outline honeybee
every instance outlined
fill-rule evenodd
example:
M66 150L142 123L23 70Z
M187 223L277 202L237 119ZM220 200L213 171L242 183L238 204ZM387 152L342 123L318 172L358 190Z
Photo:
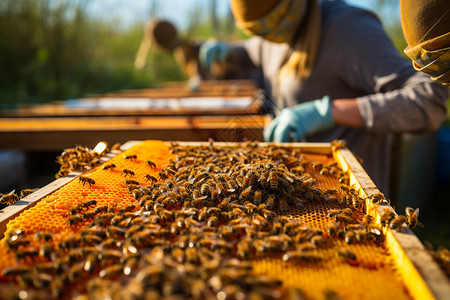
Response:
M16 203L18 200L19 202L19 198L17 194L15 194L15 189L7 194L3 194L3 195L0 199L0 204L4 204L9 205Z
M148 159L147 164L148 164L150 168L155 169L156 168L156 164L153 162L149 160Z
M340 247L336 252L336 255L344 261L347 262L351 261L355 261L357 260L357 256L351 251L344 247Z
M241 192L239 196L239 200L244 201L248 200L251 196L252 192L252 186L249 186Z
M124 156L124 159L131 160L131 161L135 161L137 159L137 155L128 155Z
M384 208L380 218L380 223L382 227L384 227L389 226L390 222L396 217L395 213L389 208Z
M385 197L383 193L379 192L375 193L369 196L369 198L373 201L371 202L375 204L380 202L381 202L381 201L386 198Z
M352 204L354 208L361 212L365 211L364 210L365 203L365 199L356 195L352 197Z
M49 232L40 232L40 231L35 233L35 237L39 239L40 240L49 241L53 240L53 237L51 233Z
M409 227L409 228L413 229L417 226L424 227L424 225L419 221L418 220L419 212L419 208L416 208L415 210L411 207L407 207L405 208L405 212L407 219L407 223Z
M113 164L110 164L104 165L102 169L105 170L113 170L116 166L116 165L112 163Z
M389 225L392 230L401 231L402 229L403 224L407 223L408 220L406 216L402 215L397 215L389 224Z
M95 184L95 180L91 178L84 176L79 176L79 182L82 182L83 184L84 187L85 183L88 183L90 187L91 186L94 184Z
M364 215L364 216L361 222L362 225L367 228L374 222L374 218L370 215Z
M312 253L308 253L307 251L299 251L293 250L295 251L289 251L285 253L282 258L284 260L282 261L301 262L318 262L322 260L322 257Z
M51 258L51 254L53 250L52 244L49 243L49 242L45 242L41 244L39 248L39 255L42 257L50 259Z
M7 267L2 270L2 276L16 276L21 275L28 274L32 271L27 267L23 266L18 266L14 267Z
M345 234L345 235L344 239L347 244L353 244L355 242L356 236L355 232L351 231L347 231Z
M18 260L20 259L33 258L37 256L38 256L39 252L35 249L21 249L23 250L16 251L15 254L16 259Z
M346 224L350 223L354 223L357 221L350 216L343 213L341 213L334 216L334 220L337 222L341 222Z
M285 198L280 198L279 201L279 208L282 213L288 212L287 211L289 207L287 202Z
M75 214L75 215L69 217L67 221L69 225L70 226L75 225L84 221L84 220L83 216L79 214Z
M253 203L256 205L260 205L262 197L262 195L261 191L257 190L257 192L256 190L253 196Z
M131 180L126 180L125 183L127 185L132 185L139 186L140 183L138 182L140 181L134 180L129 179Z
M150 181L149 180L153 182L154 183L158 181L158 180L155 176L148 174L146 174L145 177L146 181Z
M81 208L88 208L97 204L97 201L95 199L91 199L91 200L86 201L79 204Z
M106 267L99 272L99 276L102 278L113 278L119 276L123 271L124 266L121 264L115 264Z
M37 188L35 189L25 189L21 190L20 195L20 199L21 199L29 195L38 190ZM1 204L1 199L0 202Z
M209 184L205 183L204 182L201 186L200 190L200 194L204 195L208 195L210 192L210 188Z
M278 177L276 172L274 171L270 171L269 174L269 178L268 178L270 186L271 189L276 190L278 187Z
M260 183L262 188L266 189L269 185L268 178L269 180L269 171L265 171L261 173L259 180Z
M331 222L327 224L327 230L328 236L332 237L335 236L338 230L339 226L339 224L335 222Z
M132 171L128 169L123 169L122 172L124 175L125 176L131 176L131 177L135 175L136 174Z
M268 196L265 202L266 206L268 209L272 209L274 206L275 200L275 196L273 195L268 195Z

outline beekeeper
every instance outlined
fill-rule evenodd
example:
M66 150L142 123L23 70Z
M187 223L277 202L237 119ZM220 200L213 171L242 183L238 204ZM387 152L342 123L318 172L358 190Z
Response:
M408 46L404 51L407 56L413 61L414 68L427 74L433 79L450 87L450 0L401 0L400 3L402 29Z
M253 37L241 44L231 44L215 41L204 43L200 50L200 61L204 67L208 67L243 47L254 65L262 70L264 88L273 99L273 107L277 115L264 131L264 140L280 142L296 141L321 142L344 138L352 151L363 159L363 166L383 193L388 194L391 137L391 133L422 132L437 130L446 116L446 101L449 95L449 89L413 68L410 62L401 57L384 30L378 18L369 11L348 5L344 1L288 0L230 0L232 12L238 26Z

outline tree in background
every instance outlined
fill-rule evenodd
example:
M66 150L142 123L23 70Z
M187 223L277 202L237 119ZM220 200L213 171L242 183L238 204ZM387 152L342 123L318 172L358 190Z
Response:
M133 64L137 48L142 38L142 29L146 20L137 20L126 26L117 26L121 21L114 18L98 18L89 11L90 5L102 1L58 0L1 0L0 5L0 109L14 106L18 104L40 103L54 100L81 97L121 89L142 88L151 87L165 81L177 81L186 79L170 54L150 50L147 66L140 70L135 70ZM218 3L225 0L212 0L206 2L209 6L205 15L204 2L194 2L186 13L188 21L186 28L179 28L182 35L203 40L213 37L229 40L247 38L242 32L236 29L231 14L223 15L218 12ZM398 4L393 0L373 0L376 12L380 15L395 44L401 53L405 45L399 18L393 17L391 12ZM148 17L155 17L164 5L170 5L169 1L151 0L148 7Z

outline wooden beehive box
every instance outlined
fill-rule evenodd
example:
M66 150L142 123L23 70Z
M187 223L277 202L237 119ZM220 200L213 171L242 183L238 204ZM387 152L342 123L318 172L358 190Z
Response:
M182 149L190 149L191 156L188 160L194 164L196 151L204 154L214 148L214 153L228 153L224 160L238 164L239 159L233 156L242 154L241 160L250 159L253 153L282 149L292 156L284 161L293 167L298 165L295 161L307 161L306 171L315 177L315 186L323 191L341 186L338 178L329 174L321 174L311 163L329 166L335 162L344 173L340 178L348 177L348 186L354 187L365 202L364 211L352 208L352 218L360 220L366 215L371 215L378 224L385 209L393 209L387 205L373 204L369 196L379 192L351 152L346 147L338 147L329 143L294 143L290 144L240 143L166 143L158 141L132 141L123 145L121 151L106 155L104 164L84 174L74 173L59 179L4 210L0 230L5 236L0 244L0 269L4 270L11 265L27 265L45 262L47 258L25 259L15 257L14 251L8 250L5 241L14 229L23 229L29 236L39 232L51 232L55 244L83 231L88 222L81 221L71 225L67 223L70 208L95 198L97 203L87 210L106 205L114 205L115 214L134 205L133 211L139 211L138 201L124 182L128 179L138 180L142 186L152 187L152 180L146 181L146 175L159 177L164 165L170 165L176 154L182 155ZM272 293L261 288L259 293L265 292L264 296L279 299L287 297L286 289L291 291L295 288L304 292L308 299L321 299L337 295L343 299L446 299L450 293L450 286L448 280L414 234L404 225L401 232L383 228L382 242L353 242L348 244L344 238L328 234L328 225L334 218L329 216L330 210L343 209L349 206L335 201L327 201L315 199L303 202L302 207L290 205L284 210L279 199L279 206L274 210L278 218L285 220L284 226L293 225L298 228L305 226L310 229L319 230L325 242L322 246L314 247L308 255L296 260L284 259L289 249L257 250L256 245L248 260L239 256L240 261L250 261L252 270L250 274L261 281L264 274L271 280L265 279L266 285L274 287ZM70 281L65 297L86 293L87 278L99 276L107 265L98 267L93 274L82 270L83 279ZM106 274L103 279L112 291L119 286L123 289L135 282L130 277L116 275L106 281ZM225 288L214 290L216 276L203 280L218 298L232 292ZM345 247L356 255L356 259L344 260L336 256L336 250ZM239 252L220 252L228 247L217 241L214 251L219 251L222 257L232 256ZM210 173L221 174L227 167L215 162L216 166L211 166ZM285 195L276 193L277 189L283 189L285 185L280 182L276 189L271 185L268 189L278 197ZM167 241L178 244L180 237L171 234ZM79 180L80 175L94 180L94 185ZM252 148L235 152L220 152L224 149L245 149ZM234 250L237 240L226 240ZM255 236L254 244L260 244L263 237ZM178 279L188 281L198 275L192 275ZM113 164L116 168L104 170L103 166ZM278 240L283 234L273 234L272 240ZM282 281L282 287L276 286L273 280ZM5 283L4 287L14 290L11 283ZM69 250L61 250L62 255L67 255ZM87 258L83 255L79 261L84 262ZM155 168L147 162L155 162ZM244 161L246 166L252 161ZM147 258L147 250L142 250ZM205 221L200 227L207 226ZM257 292L250 289L248 293Z

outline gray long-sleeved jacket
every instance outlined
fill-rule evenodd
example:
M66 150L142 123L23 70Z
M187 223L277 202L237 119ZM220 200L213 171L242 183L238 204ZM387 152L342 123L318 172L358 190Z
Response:
M270 42L258 37L254 37L245 42L244 46L254 65L262 69L264 89L275 98L279 109L320 98L327 94L331 99L356 98L366 129L356 129L337 125L331 130L307 137L306 141L330 141L334 139L346 139L349 148L364 160L363 166L375 183L383 192L388 193L390 154L390 133L422 132L438 129L446 115L446 101L449 96L449 89L441 84L434 82L425 74L415 71L410 62L401 56L391 42L377 17L368 11L347 5L344 1L329 0L321 2L322 12L322 34L318 56L310 77L303 82L298 79L290 78L284 79L279 85L278 72L283 60L290 50L289 45Z

